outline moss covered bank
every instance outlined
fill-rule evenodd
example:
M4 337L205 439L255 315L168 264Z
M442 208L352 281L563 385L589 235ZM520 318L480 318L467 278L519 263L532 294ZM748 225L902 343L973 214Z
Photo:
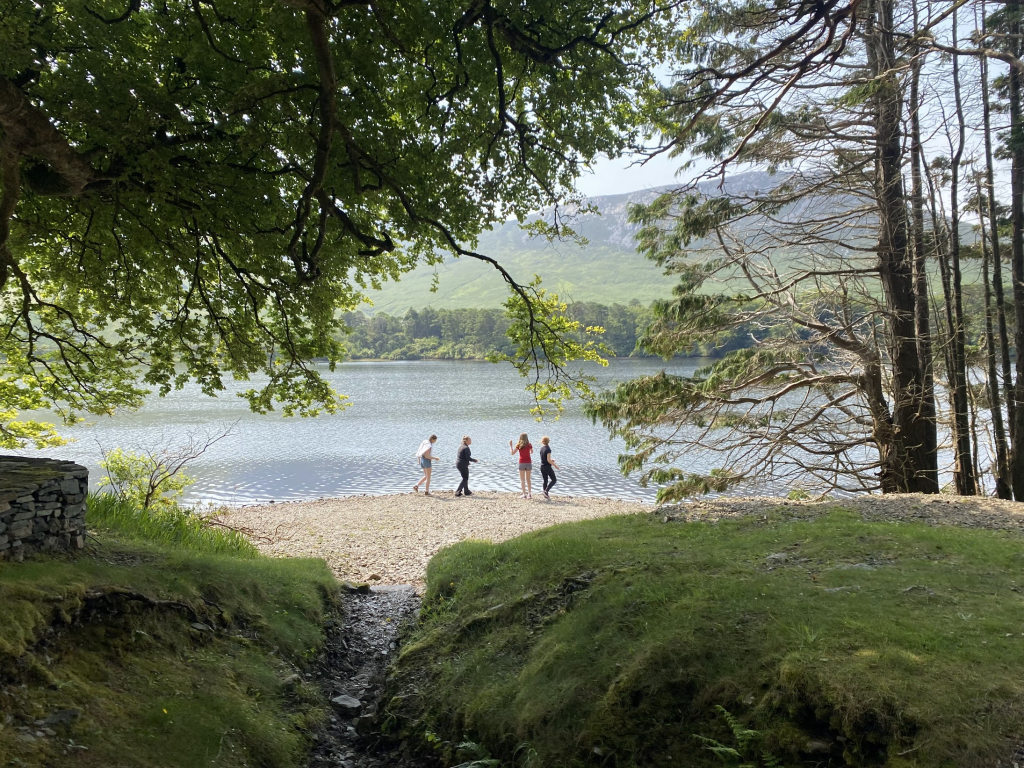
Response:
M178 513L142 517L129 510L98 506L90 512L89 524L97 540L79 557L56 556L18 564L0 563L0 765L37 766L192 768L199 766L270 766L286 768L305 764L310 732L324 716L322 694L299 673L322 646L324 618L337 607L337 584L322 560L263 558L240 537L204 529Z
M850 510L819 508L813 515L783 507L763 507L760 514L714 522L686 522L657 515L618 517L551 527L504 543L465 542L442 551L430 564L422 620L404 648L391 687L387 723L452 764L474 760L533 766L805 765L828 766L1011 766L1024 739L1024 540L1018 533L866 520Z

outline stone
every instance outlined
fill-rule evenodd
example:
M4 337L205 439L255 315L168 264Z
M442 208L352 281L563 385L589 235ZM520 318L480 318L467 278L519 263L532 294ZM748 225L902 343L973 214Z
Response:
M0 456L0 533L3 537L0 552L6 560L21 560L24 553L77 548L84 548L86 531L85 516L85 500L88 487L88 469L73 462L22 457ZM66 506L71 508L69 516Z
M50 715L42 721L41 725L48 726L56 726L67 725L76 721L81 717L81 710L75 709L68 709L64 710L60 710Z
M191 627L199 631L208 632L212 631L211 627L204 623L198 622L191 623Z
M342 714L350 716L356 715L360 712L362 705L359 700L346 694L342 694L331 699L332 706Z
M8 543L8 536L4 535L5 534L0 534L0 547L2 547Z

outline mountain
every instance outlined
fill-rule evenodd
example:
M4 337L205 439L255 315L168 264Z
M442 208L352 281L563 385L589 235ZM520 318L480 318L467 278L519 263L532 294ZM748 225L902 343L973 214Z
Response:
M587 201L600 212L577 214L569 225L589 243L583 247L574 242L553 242L529 235L513 220L481 235L476 251L497 259L519 282L528 283L536 273L543 278L543 287L568 301L627 304L634 299L645 305L657 298L669 297L675 281L634 249L637 227L628 221L629 203L650 201L669 187L661 187L615 195L594 197ZM430 306L440 309L500 307L508 296L508 288L494 267L474 259L449 257L441 265L420 267L378 291L367 292L374 305L365 311L403 314L410 308L419 309ZM856 209L862 202L854 195L825 198L811 197L788 207L782 218L793 220L823 214L833 217L839 211ZM738 196L752 195L780 184L780 176L753 171L726 178L723 190ZM795 253L776 251L774 264L780 269L804 269L799 247ZM860 225L852 225L847 242L870 248L876 234ZM961 239L966 244L975 243L977 236L969 222L961 222ZM699 188L707 194L721 194L718 180L700 183ZM773 226L757 234L758 221L748 222L753 240L765 235L771 240ZM965 283L978 280L976 264L965 264ZM436 272L438 291L430 292ZM862 257L871 261L869 252Z
M664 275L658 267L636 252L633 237L637 228L626 220L628 203L652 200L663 189L651 189L617 195L594 197L588 201L601 212L580 214L569 225L589 242L584 247L574 242L550 242L544 238L532 237L513 220L483 234L475 251L496 258L519 282L528 283L538 273L543 279L543 287L567 300L625 304L635 299L646 305L655 299L669 296L675 281ZM448 257L442 265L420 267L380 290L367 292L373 304L367 311L401 314L410 308L497 308L507 299L508 289L500 274L490 265L471 258ZM439 290L430 292L436 270Z

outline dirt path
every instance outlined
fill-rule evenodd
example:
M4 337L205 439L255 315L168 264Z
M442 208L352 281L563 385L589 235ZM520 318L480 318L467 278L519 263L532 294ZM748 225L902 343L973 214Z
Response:
M651 512L652 505L598 498L556 497L549 502L537 495L530 501L510 493L476 492L469 498L455 498L450 490L427 497L422 493L380 496L363 496L234 508L219 518L227 524L250 532L263 553L279 556L304 556L324 558L340 579L358 582L422 585L427 562L443 547L469 538L498 542L550 525L612 515Z

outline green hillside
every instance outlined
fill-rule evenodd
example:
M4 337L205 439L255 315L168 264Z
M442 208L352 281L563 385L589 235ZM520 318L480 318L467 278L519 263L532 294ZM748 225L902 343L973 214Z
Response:
M528 283L536 273L542 277L544 287L570 302L591 302L604 305L627 304L635 300L646 306L655 299L669 297L676 281L636 251L634 237L638 228L627 220L629 203L651 201L665 187L589 199L601 214L587 213L569 219L569 225L587 241L587 245L531 237L513 220L481 236L476 250L499 261L519 282ZM373 306L364 308L371 313L403 314L410 308L433 307L437 309L499 308L508 296L508 289L500 274L492 266L474 259L449 257L442 265L422 266L378 291L367 291ZM809 198L788 208L783 218L812 220L819 214L834 215L837 210L860 205L858 199L835 196L828 198ZM728 192L737 196L755 195L780 183L778 178L759 171L731 176L725 185ZM797 273L820 264L806 252L787 253L780 248L774 252L773 265L782 273ZM848 243L870 248L876 234L852 225ZM756 219L740 225L749 230L753 240L774 238L772 224L761 231L762 221ZM964 262L965 284L981 281L977 260ZM961 222L961 240L969 246L978 238L969 222ZM717 182L704 182L699 188L709 195L721 194ZM869 262L875 258L869 251L860 257ZM936 266L935 290L941 292ZM436 275L437 291L432 293ZM707 290L718 290L710 283Z
M568 300L612 304L625 304L635 299L646 305L655 299L669 296L674 281L662 275L660 269L637 253L608 246L591 244L585 248L563 242L546 250L530 250L495 254L497 259L521 282L529 282L534 274L541 274L545 288ZM373 305L368 311L400 314L410 308L434 307L447 309L499 307L508 296L507 286L499 273L487 264L468 258L452 259L436 267L422 267L403 277L401 282L387 284L383 290L369 292ZM431 292L435 270L440 279L437 292Z
M674 280L665 276L658 267L636 252L633 237L636 228L627 221L627 203L651 198L657 189L612 196L596 197L590 200L602 213L581 215L570 225L589 242L584 247L574 242L550 242L543 238L531 238L514 220L481 236L476 251L495 258L520 282L529 282L535 273L542 276L545 288L568 300L606 304L627 303L635 299L646 305L655 299L669 296ZM507 286L499 273L489 265L473 259L451 257L442 265L421 267L377 291L367 292L374 305L368 311L401 314L409 308L435 307L441 309L476 308L498 308L508 296ZM431 293L435 272L438 277L438 290Z

